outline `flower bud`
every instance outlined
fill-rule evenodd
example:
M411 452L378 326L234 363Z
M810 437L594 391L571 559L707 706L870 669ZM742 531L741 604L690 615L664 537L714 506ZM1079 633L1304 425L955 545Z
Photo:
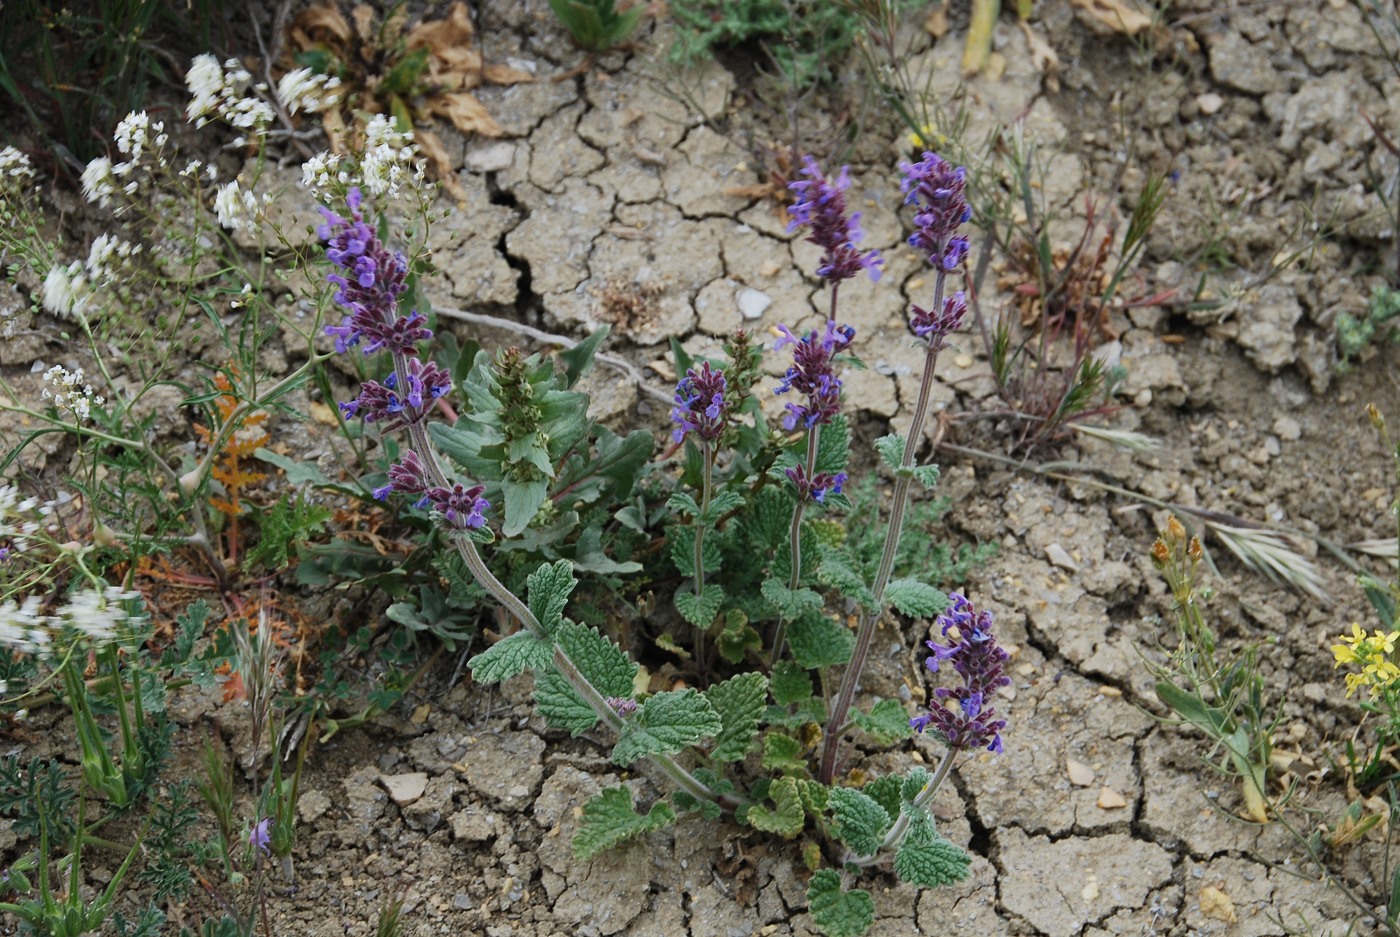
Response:
M1159 538L1155 541L1151 550L1151 558L1153 563L1156 568L1160 569L1166 566L1170 558L1169 550L1163 540Z
M182 495L188 498L193 496L199 488L202 480L202 474L197 468L192 470L180 476L178 480L178 486Z
M1167 529L1168 534L1173 542L1179 542L1185 539L1186 533L1184 527L1181 523L1175 516L1171 516L1168 521Z

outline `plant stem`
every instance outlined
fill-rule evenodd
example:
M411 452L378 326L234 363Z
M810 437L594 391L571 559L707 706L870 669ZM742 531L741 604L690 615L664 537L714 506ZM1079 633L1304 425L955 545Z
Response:
M696 519L693 556L694 568L695 593L698 606L705 592L703 543L711 501L714 457L714 447L709 441L701 440L700 445L702 457L702 478L700 512ZM697 627L696 644L696 660L700 678L703 686L706 669L706 636L711 622Z
M855 648L846 669L839 692L826 724L819 778L822 783L830 784L834 776L840 739L873 638L875 625L885 609L885 590L892 574L913 476L905 472L896 479L884 547L873 590L873 603L863 614L857 633ZM910 429L906 438L901 463L901 469L912 469L931 401L931 388L939 345L931 341L927 347L924 371ZM934 309L942 309L945 275L940 271L936 284Z
M909 810L901 810L899 815L875 852L868 856L852 857L848 859L858 865L867 866L874 864L886 850L896 847L902 839L908 827L910 814ZM912 802L913 808L924 809L933 798L950 771L957 749L949 748L945 752L933 774Z
M806 504L806 498L799 493L799 499L794 508L789 536L791 560L790 565L789 589L794 592L799 588L802 565L801 536L801 524ZM808 432L805 465L806 476L809 480L814 476L817 456L821 423L810 428ZM780 615L770 651L769 667L770 671L777 663L785 646L787 621L785 616Z

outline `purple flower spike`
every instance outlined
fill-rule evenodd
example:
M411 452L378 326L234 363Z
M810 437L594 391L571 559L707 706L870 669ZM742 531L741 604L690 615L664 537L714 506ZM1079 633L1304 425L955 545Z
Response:
M346 197L351 216L349 220L329 209L320 208L324 221L317 229L317 234L324 243L327 257L339 269L326 278L337 287L333 300L347 311L339 326L326 326L325 332L335 338L337 351L343 353L350 347L364 342L366 355L385 347L415 357L417 343L431 337L431 332L423 326L427 318L415 312L401 318L397 311L397 299L406 287L407 263L402 254L388 250L360 211L361 199L359 189L352 189Z
M832 366L835 356L849 345L855 333L851 326L838 326L834 320L828 320L824 334L813 330L800 340L784 325L777 326L783 335L773 345L774 351L794 344L794 364L787 370L776 393L781 394L794 389L806 399L804 403L788 403L782 424L788 431L800 426L808 429L830 422L839 411L841 383Z
M621 717L625 718L635 713L639 708L638 703L634 700L626 698L614 697L607 697L606 701L611 708Z
M385 432L419 422L425 417L428 409L425 403L445 395L451 388L451 376L434 362L424 362L416 358L406 360L407 384L406 392L400 393L397 373L390 373L383 382L371 381L362 382L360 395L352 401L341 403L340 407L347 419L358 416L370 423L382 422Z
M805 225L813 230L807 241L823 248L824 253L816 272L819 277L833 284L853 277L862 269L868 270L872 280L878 280L883 260L877 250L861 251L855 245L864 236L859 226L860 212L847 216L843 192L850 184L848 167L843 167L834 182L826 179L812 156L803 156L802 175L808 178L789 182L789 188L797 194L796 202L789 210L792 220L787 228L790 233Z
M799 502L810 500L824 504L829 494L841 494L843 487L849 476L845 472L834 474L820 472L808 478L805 467L800 464L784 471L796 489Z
M682 442L686 436L693 433L706 443L714 443L720 438L725 427L728 406L725 396L727 384L723 370L713 370L708 362L704 362L698 371L692 368L677 384L671 418L676 425L671 436L676 443Z
M935 688L928 712L910 719L910 726L921 733L932 726L954 750L982 748L998 753L1003 750L1000 733L1006 726L1005 720L998 719L990 700L995 690L1012 682L1003 672L1009 654L994 641L991 612L976 610L962 594L952 593L948 609L937 619L943 637L950 639L946 646L931 640L926 643L933 653L925 662L929 670L936 673L948 662L962 679L962 686Z
M490 508L490 503L481 496L485 486L477 485L467 487L458 483L449 488L439 486L426 490L426 496L431 506L438 511L449 526L458 529L475 529L484 526L485 520L484 512Z
M906 203L917 206L914 218L915 230L907 242L928 255L930 262L946 271L951 271L961 264L967 254L968 244L966 238L956 236L957 229L971 218L971 210L964 196L965 168L952 166L934 153L926 152L918 163L902 163L900 167L905 176L900 186L906 194Z
M961 326L967 310L967 305L964 293L959 291L945 299L941 311L926 310L914 304L910 322L910 326L915 335L925 339L939 351L946 346L948 336Z

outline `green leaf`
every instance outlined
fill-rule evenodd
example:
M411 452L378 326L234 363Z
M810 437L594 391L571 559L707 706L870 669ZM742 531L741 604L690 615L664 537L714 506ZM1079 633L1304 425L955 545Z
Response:
M935 487L940 477L940 468L936 465L932 465L916 466L909 471L913 478L925 489L931 489Z
M559 627L554 638L599 693L606 697L631 698L637 665L614 644L595 629L564 621ZM568 729L576 736L593 727L598 720L598 715L557 670L552 668L537 675L535 694L539 710L552 725Z
M708 629L718 613L724 598L724 592L720 586L714 583L707 583L700 597L689 591L678 591L674 597L677 609L687 621L699 628Z
M762 638L750 624L747 616L741 609L731 609L726 613L724 627L716 638L716 647L723 658L731 663L741 663L750 652L756 652L762 649Z
M737 675L706 690L705 695L723 723L710 756L714 761L729 762L743 760L757 737L759 722L765 708L769 680L761 673L754 671Z
M688 492L676 492L667 499L667 508L673 513L683 516L699 516L701 512L699 505Z
M863 792L880 804L891 818L899 816L903 804L901 795L904 779L896 774L887 774L873 780L868 783L862 788Z
M315 462L303 460L295 460L263 448L258 448L252 454L256 458L282 469L288 482L293 485L308 484L318 487L334 488L344 491L344 486L333 483L319 468Z
M508 679L528 670L542 670L550 665L553 653L552 645L537 638L527 630L523 629L497 642L484 652L473 657L467 662L474 680L480 683L494 683Z
M774 700L778 705L785 706L802 702L812 697L813 685L809 672L794 661L783 660L778 662L773 669L770 679L769 686Z
M1174 710L1179 717L1207 733L1210 737L1220 740L1226 739L1234 730L1232 722L1226 713L1221 709L1209 706L1196 694L1181 689L1168 681L1158 681L1155 685L1155 690L1160 700Z
M757 555L764 556L770 555L788 543L794 504L791 494L776 486L765 486L739 517L739 521L745 536L752 544Z
M937 589L912 579L900 579L889 582L885 595L888 601L903 614L913 617L931 617L945 610L948 603L947 596Z
M816 462L816 473L824 472L835 474L846 471L850 453L850 431L847 417L842 413L837 413L831 421L823 426L818 441L818 448Z
M549 480L545 477L528 481L515 481L503 483L504 500L505 504L502 525L502 534L507 537L512 537L521 533L528 526L548 497Z
M838 548L824 546L819 549L821 558L816 577L820 583L835 589L844 597L853 601L865 608L873 607L875 603L873 594L862 576L850 566L848 560Z
M779 771L785 774L799 774L807 772L807 763L802 757L803 746L798 739L777 731L770 731L763 738L762 768L771 771Z
M789 631L789 644L794 660L806 669L815 669L848 663L854 650L855 637L850 630L838 621L818 613L804 615L792 622Z
M874 901L866 890L856 889L848 892L842 890L840 875L833 869L822 869L815 873L808 884L807 896L808 906L814 922L829 937L861 937L872 925L874 917Z
M192 660L195 645L202 636L211 611L204 599L197 599L186 607L185 611L177 617L174 641L163 650L160 661L161 668L173 668L183 671L200 669Z
M873 798L861 791L851 788L836 787L830 790L828 805L833 814L833 833L860 856L869 856L878 851L884 835L890 828L893 822L887 811Z
M260 515L260 539L256 545L244 558L245 567L262 564L271 572L288 567L293 549L307 543L313 534L323 532L326 523L333 513L329 508L306 501L299 492L292 492L285 495Z
M940 887L965 880L969 874L970 856L945 838L939 837L932 842L921 844L906 843L898 849L894 861L894 868L901 881L924 887Z
M721 719L707 698L693 687L682 690L658 693L650 697L635 714L625 721L612 756L613 762L627 767L640 758L651 755L671 755L720 733L722 726Z
M564 362L564 386L571 390L579 379L592 368L596 353L610 332L610 325L603 324L572 348L558 352L559 359Z
M830 788L814 780L799 778L798 783L799 796L807 813L819 820L823 818L829 804Z
M875 704L868 715L855 709L851 710L851 719L854 724L871 736L876 743L883 746L888 746L901 739L908 738L914 734L910 725L908 712L898 700L886 699Z
M742 493L729 490L725 490L716 493L711 499L708 509L701 519L705 524L712 525L726 513L745 504Z
M770 810L766 805L758 804L751 807L746 816L747 822L756 829L777 834L790 840L800 834L805 824L805 816L799 793L796 778L785 777L775 780L769 788L768 795L775 807Z
M572 564L567 560L559 560L552 564L544 564L527 577L527 592L530 610L548 634L552 635L563 620L563 613L571 593L577 584L573 573Z
M677 817L669 805L659 801L653 804L647 815L640 815L634 809L631 794L625 787L618 786L604 790L584 806L579 827L572 842L575 860L587 861L599 853L616 846L627 840L662 828L674 822Z
M897 471L901 467L905 442L903 437L897 434L892 434L877 439L874 445L886 466Z
M761 593L783 619L790 620L797 618L805 612L821 612L824 603L821 596L811 589L801 588L794 590L776 578L764 579L761 585Z
M931 780L931 774L927 769L921 766L915 766L904 780L902 785L901 798L903 802L912 804L922 792L924 787Z

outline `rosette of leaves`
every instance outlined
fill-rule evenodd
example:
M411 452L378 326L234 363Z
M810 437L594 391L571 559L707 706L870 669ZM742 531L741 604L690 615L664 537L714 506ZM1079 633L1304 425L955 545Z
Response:
M325 2L306 8L289 26L289 43L294 67L309 67L318 73L340 78L342 94L337 105L323 113L322 120L333 152L346 153L353 128L375 114L392 115L400 132L414 131L414 138L433 171L455 197L464 198L453 178L453 164L441 139L435 133L416 126L443 117L465 135L501 136L501 127L471 91L485 82L502 85L533 81L532 73L506 65L485 63L475 41L475 30L466 3L453 2L446 16L409 25L407 5L397 3L383 16L368 3L355 6L347 18L337 3Z
M644 6L637 4L620 12L613 0L550 0L550 6L556 16L569 31L575 43L581 48L593 53L605 51L625 40L636 28L644 12Z

